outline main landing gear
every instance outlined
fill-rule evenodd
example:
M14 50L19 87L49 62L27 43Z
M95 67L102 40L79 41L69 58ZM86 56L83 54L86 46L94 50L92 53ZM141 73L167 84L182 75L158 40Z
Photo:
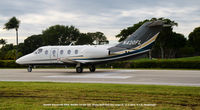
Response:
M83 72L83 68L81 67L76 67L76 72L78 73L82 73Z
M76 69L77 74L78 73L82 73L83 71L83 66L82 68L81 64L77 64ZM89 68L90 72L95 72L96 68L94 65L91 65Z
M96 69L94 65L91 65L89 68L90 72L95 72Z
M28 72L32 72L32 66L30 64L29 67L27 69Z
M79 62L76 66L76 72L78 73L82 73L83 72L83 68L81 64Z

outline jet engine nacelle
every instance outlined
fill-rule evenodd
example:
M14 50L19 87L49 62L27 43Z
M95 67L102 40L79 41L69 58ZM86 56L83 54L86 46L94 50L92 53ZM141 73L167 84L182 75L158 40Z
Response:
M110 51L105 48L101 48L93 47L92 48L88 48L84 49L83 53L85 54L83 54L84 56L85 57L93 58L104 57L108 56L110 52L108 52Z

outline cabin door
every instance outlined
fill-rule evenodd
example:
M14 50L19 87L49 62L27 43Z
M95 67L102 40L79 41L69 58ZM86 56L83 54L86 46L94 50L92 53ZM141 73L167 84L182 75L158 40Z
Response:
M58 49L51 49L51 63L57 63L58 61L57 62L58 54Z

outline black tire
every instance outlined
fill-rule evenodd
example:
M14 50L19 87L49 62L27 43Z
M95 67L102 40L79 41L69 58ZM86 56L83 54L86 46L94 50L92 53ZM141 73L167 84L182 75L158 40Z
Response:
M95 72L96 69L94 65L93 65L89 68L90 72Z
M77 67L76 70L77 73L82 73L83 72L83 68L81 67Z
M32 67L30 65L27 69L28 72L32 72Z

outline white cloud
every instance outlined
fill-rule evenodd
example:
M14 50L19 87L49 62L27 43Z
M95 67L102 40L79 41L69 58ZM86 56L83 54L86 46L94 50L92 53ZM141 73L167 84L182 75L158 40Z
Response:
M194 12L198 12L196 11L200 10L199 7L181 7L183 8L177 7L146 7L148 8L144 8L129 10L119 10L121 18L122 17L131 17L135 18L139 17L139 20L143 20L149 18L155 17L159 18L160 17L170 18L170 19L175 21L178 22L179 26L174 28L175 30L175 31L179 32L183 34L187 37L188 35L195 27L200 26L200 16L196 14L192 13Z
M184 14L189 14L194 11L196 11L199 9L194 7L190 8L186 7L187 8L183 8L179 9L181 8L171 7L146 7L148 8L143 8L128 10L119 10L121 16L124 17L150 17L148 16L157 17L169 17L173 16L182 15L181 17L183 17Z
M73 13L69 13L65 12L66 13L55 11L49 10L51 11L44 12L39 14L33 13L35 14L29 14L21 15L21 17L19 18L23 19L22 23L31 24L49 24L46 22L51 22L49 23L54 22L63 21L71 19L75 19L79 16L78 15Z
M52 25L58 24L67 25L73 25L78 28L79 28L81 32L92 32L99 31L103 32L107 36L109 40L117 40L114 36L119 33L121 29L125 28L145 19L149 19L153 17L164 17L169 18L179 23L179 26L174 28L176 32L180 32L187 36L195 27L199 26L200 22L200 15L199 13L200 9L197 2L193 1L182 0L181 3L178 1L162 1L158 0L153 1L143 0L134 1L130 0L124 1L117 0L113 2L109 0L93 1L85 0L87 1L73 1L75 0L70 1L60 0L56 1L52 0L42 0L34 1L30 0L30 2L24 1L16 4L17 0L14 2L2 2L0 5L0 38L7 38L9 43L15 43L15 34L14 30L10 31L2 30L2 27L6 21L16 13L16 17L20 19L21 21L19 32L20 42L28 36L35 34L39 34L45 29ZM112 3L112 5L108 4ZM10 39L13 38L13 40Z

